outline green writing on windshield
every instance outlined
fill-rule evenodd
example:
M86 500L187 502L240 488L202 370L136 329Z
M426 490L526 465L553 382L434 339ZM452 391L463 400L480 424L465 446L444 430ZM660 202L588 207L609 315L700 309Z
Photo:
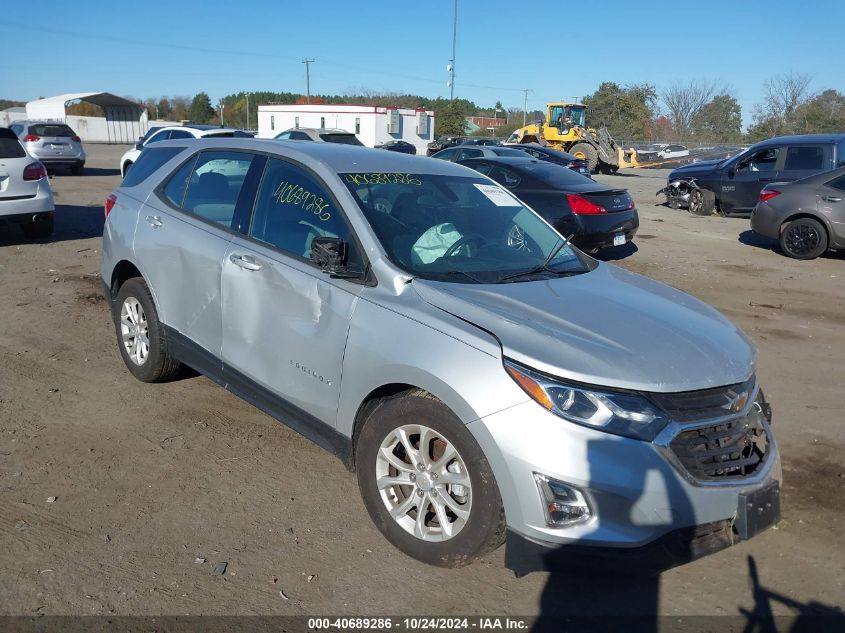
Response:
M367 184L371 185L384 184L401 184L415 186L422 186L422 181L410 174L404 173L350 173L344 175L346 181L355 185L360 185Z

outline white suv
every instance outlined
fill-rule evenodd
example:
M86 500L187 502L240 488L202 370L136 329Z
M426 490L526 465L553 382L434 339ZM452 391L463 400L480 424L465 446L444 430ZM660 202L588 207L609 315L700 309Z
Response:
M252 137L253 135L242 130L209 125L196 125L170 126L161 128L147 138L141 137L135 147L122 155L119 162L119 167L122 177L125 177L127 171L135 162L143 149L149 145L163 140L210 137Z

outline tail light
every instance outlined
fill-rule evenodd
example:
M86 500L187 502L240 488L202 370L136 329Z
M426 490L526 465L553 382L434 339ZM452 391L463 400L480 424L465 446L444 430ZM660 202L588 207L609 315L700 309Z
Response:
M107 218L117 202L117 198L115 194L110 194L105 201L104 206L105 217Z
M566 194L566 197L573 214L580 215L593 215L606 214L607 210L603 207L594 203L587 199L576 194Z
M71 137L73 141L78 143L81 142L81 138L79 136L75 135Z
M781 194L781 192L776 190L762 190L759 196L759 202L764 202L773 198Z
M28 134L23 138L23 142L30 142L39 141L41 137L37 135L32 134Z
M47 171L43 164L39 162L34 162L26 166L23 172L23 181L36 181L47 176Z

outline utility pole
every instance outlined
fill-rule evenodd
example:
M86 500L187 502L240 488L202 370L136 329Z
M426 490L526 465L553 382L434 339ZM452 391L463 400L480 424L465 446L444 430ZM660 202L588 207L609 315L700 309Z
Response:
M449 67L450 71L450 101L454 100L454 86L455 68L456 46L457 15L458 4L458 0L454 0L454 12L453 31L452 54Z
M527 109L527 99L528 93L532 90L528 89L524 89L520 90L524 93L524 97L523 120L523 127L527 126L526 125Z
M246 99L246 129L249 130L249 93L245 93Z
M307 58L302 60L302 62L306 68L306 76L307 98L307 103L310 104L310 63L316 62L314 61L316 60Z

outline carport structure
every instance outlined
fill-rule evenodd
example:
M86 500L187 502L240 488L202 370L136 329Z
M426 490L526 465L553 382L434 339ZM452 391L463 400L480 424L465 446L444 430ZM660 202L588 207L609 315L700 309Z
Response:
M58 120L70 124L84 141L90 141L112 143L133 143L147 131L148 116L146 110L140 105L128 99L105 92L89 92L64 94L31 101L26 104L27 118L31 120ZM65 109L71 102L82 101L101 107L105 117L68 116Z

